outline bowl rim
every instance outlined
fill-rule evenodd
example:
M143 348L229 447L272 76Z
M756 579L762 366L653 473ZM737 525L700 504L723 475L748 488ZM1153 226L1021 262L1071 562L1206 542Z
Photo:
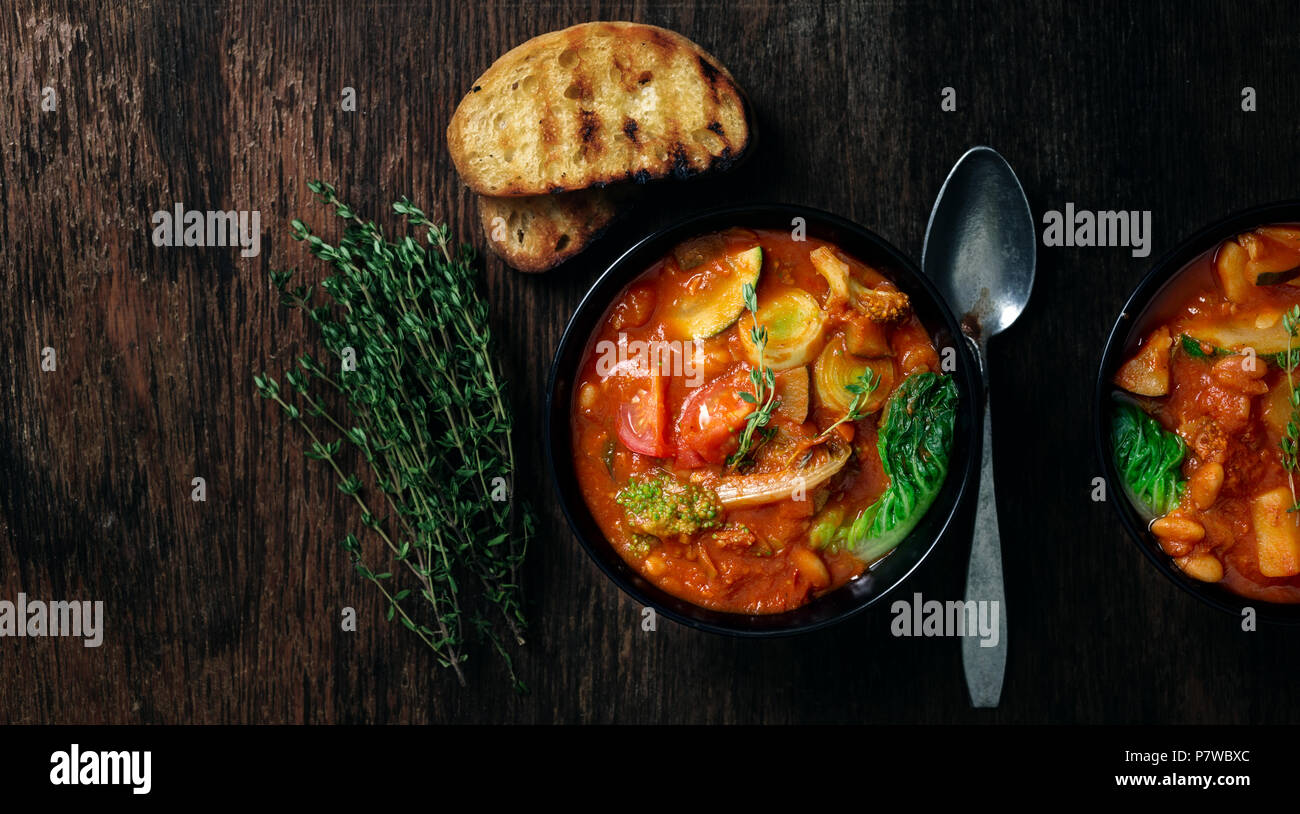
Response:
M582 531L575 512L592 516L574 478L573 491L580 506L571 506L557 464L556 432L563 436L563 455L570 456L571 433L568 401L559 405L556 390L567 349L577 341L584 349L591 329L582 330L582 318L597 308L602 315L620 291L649 266L628 264L645 253L658 257L681 240L716 229L771 217L803 218L807 227L849 233L880 251L887 276L907 276L907 282L924 291L951 337L964 337L960 325L939 293L915 262L874 231L832 213L801 205L761 201L719 206L688 213L650 232L613 259L588 288L568 321L556 347L547 381L541 429L548 469L556 497L573 536L602 573L634 601L683 626L712 633L744 638L774 638L817 631L857 615L898 588L917 570L952 527L960 508L966 503L980 459L980 415L978 367L967 340L951 343L959 357L954 373L961 395L954 438L954 451L964 442L956 437L963 421L967 426L965 465L950 465L944 490L953 489L949 505L933 504L926 513L939 518L933 534L925 542L914 562L882 589L825 618L787 625L755 628L741 626L744 620L778 619L786 614L796 614L845 587L782 614L745 614L717 611L674 596L649 583L664 599L646 592L614 569L597 553L596 546L613 549L603 534L593 541ZM696 618L665 605L665 599L697 609L709 618ZM932 338L938 333L935 325L926 326ZM915 529L899 546L914 541ZM737 625L728 625L724 619L736 619ZM622 563L621 554L611 552Z
M1188 264L1223 240L1244 230L1269 223L1300 221L1300 199L1285 199L1235 211L1201 228L1161 255L1129 295L1111 327L1098 366L1092 407L1094 456L1100 465L1108 487L1108 503L1112 504L1133 543L1157 569L1186 592L1214 608L1241 619L1246 608L1254 608L1256 619L1275 624L1300 625L1300 604L1279 603L1253 599L1233 593L1218 585L1196 581L1181 572L1158 546L1125 492L1121 478L1110 453L1109 424L1111 397L1116 388L1110 381L1137 320L1152 303L1163 287L1177 276Z

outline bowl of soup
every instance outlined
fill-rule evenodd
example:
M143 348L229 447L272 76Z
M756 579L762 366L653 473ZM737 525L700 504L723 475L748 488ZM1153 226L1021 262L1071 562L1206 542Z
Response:
M641 240L606 269L577 308L559 344L549 380L545 441L555 487L574 533L598 567L629 595L673 620L705 630L741 635L780 635L819 628L865 609L903 581L928 555L950 524L976 467L978 372L956 320L912 262L870 230L821 211L786 205L750 205L716 210L684 219Z
M1269 205L1230 217L1193 236L1160 261L1132 295L1115 324L1103 356L1096 392L1096 444L1120 517L1147 558L1176 583L1213 606L1238 615L1251 608L1260 619L1300 623L1300 471L1297 446L1300 433L1300 202Z

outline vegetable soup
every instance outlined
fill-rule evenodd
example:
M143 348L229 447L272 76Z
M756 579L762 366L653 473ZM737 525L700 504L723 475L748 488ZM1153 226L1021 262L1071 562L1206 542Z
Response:
M1148 310L1138 345L1113 379L1119 388L1111 428L1113 455L1129 496L1151 522L1150 528L1163 550L1185 574L1257 601L1300 603L1300 504L1297 500L1297 440L1300 436L1300 280L1300 226L1262 226L1226 240L1182 270Z
M958 398L956 383L940 369L937 351L906 297L883 273L818 239L794 240L787 232L737 229L687 239L621 291L590 338L574 388L572 411L573 460L584 499L605 536L631 567L666 592L708 609L760 615L791 610L847 583L893 550L924 515L946 478Z

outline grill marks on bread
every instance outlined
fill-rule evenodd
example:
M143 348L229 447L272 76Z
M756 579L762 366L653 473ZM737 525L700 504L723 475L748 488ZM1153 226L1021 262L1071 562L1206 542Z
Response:
M497 196L528 195L601 186L621 181L641 182L669 176L684 177L724 168L740 158L751 141L743 95L726 69L688 39L663 29L631 23L589 23L538 37L502 56L474 85L482 90L466 95L447 130L453 160L467 184L481 194Z
M614 190L592 189L553 195L502 197L478 196L478 207L481 226L493 251L518 270L529 272L546 271L581 251L617 218L621 196Z

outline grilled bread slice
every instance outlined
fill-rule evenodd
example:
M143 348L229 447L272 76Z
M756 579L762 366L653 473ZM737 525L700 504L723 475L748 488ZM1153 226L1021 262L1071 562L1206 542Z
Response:
M515 269L527 272L547 271L587 247L619 214L619 201L626 197L607 190L594 189L551 195L508 197L478 196L478 206L481 225L493 251Z
M584 189L626 180L643 181L669 176L686 177L731 165L744 154L752 139L745 98L729 72L714 58L682 35L653 26L622 22L592 22L535 37L502 56L477 81L455 111L447 132L450 155L463 180L479 195L520 196Z

